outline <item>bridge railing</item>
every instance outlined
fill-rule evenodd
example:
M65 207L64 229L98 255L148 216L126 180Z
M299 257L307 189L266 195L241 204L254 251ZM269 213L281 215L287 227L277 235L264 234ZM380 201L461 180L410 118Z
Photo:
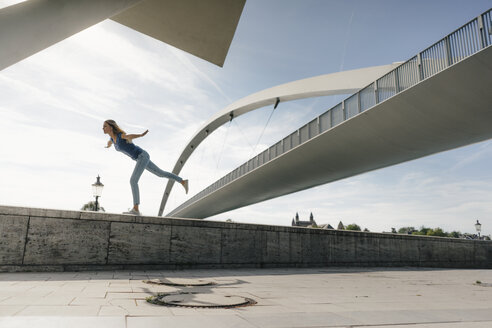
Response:
M384 101L451 66L485 48L492 45L492 9L489 10L419 53L380 78L325 112L242 165L200 192L168 214L172 215L188 205L235 180L322 133Z

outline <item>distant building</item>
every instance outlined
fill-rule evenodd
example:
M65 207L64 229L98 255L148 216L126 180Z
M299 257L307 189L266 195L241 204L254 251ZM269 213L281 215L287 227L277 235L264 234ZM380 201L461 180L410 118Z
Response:
M292 226L311 227L317 227L316 221L314 219L312 212L311 212L309 221L303 221L299 220L299 216L297 212L296 215L294 219L292 221Z
M341 220L338 225L337 230L345 230L345 226L343 224Z

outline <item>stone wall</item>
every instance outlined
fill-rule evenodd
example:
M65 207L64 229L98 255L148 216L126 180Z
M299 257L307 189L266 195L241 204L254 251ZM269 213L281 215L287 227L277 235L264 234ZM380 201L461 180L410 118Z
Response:
M218 222L199 220L152 217L137 217L126 215L0 206L0 271L56 271L134 269L224 268L245 267L281 267L340 266L394 266L474 268L492 268L492 242L464 240L445 238L302 228Z

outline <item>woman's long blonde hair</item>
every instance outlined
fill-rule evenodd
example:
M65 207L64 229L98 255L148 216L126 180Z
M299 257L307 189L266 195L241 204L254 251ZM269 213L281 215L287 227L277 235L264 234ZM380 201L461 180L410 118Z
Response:
M114 135L118 135L116 134L121 133L126 134L124 130L122 130L114 120L109 119L104 122L106 123L112 128Z

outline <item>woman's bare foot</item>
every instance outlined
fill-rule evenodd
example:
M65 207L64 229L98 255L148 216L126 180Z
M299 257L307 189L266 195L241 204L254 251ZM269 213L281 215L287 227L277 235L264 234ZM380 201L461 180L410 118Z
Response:
M185 190L186 194L188 193L189 185L189 184L188 180L182 180L181 183Z

